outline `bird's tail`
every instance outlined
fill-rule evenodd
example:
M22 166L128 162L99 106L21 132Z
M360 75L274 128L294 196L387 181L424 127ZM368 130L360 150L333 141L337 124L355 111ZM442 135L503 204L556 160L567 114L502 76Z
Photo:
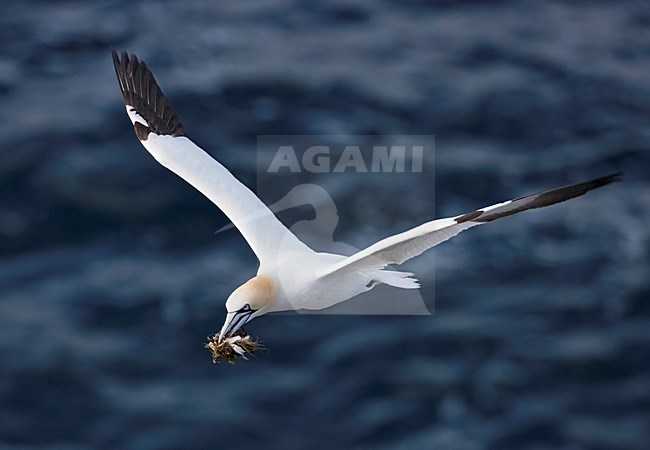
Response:
M392 286L405 289L416 289L420 287L419 281L415 278L413 273L387 270L378 270L371 273L372 280Z

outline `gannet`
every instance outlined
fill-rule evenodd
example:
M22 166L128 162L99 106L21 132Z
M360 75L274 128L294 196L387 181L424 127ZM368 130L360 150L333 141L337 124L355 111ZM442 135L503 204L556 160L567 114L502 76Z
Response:
M227 314L219 335L219 342L255 318L271 312L294 310L320 310L345 301L372 289L380 283L403 289L418 289L419 283L412 273L386 269L390 265L398 265L449 239L464 230L524 211L544 207L580 196L591 190L621 180L622 174L618 173L517 198L456 216L430 221L404 232L385 238L350 256L314 251L288 230L253 192L240 182L223 166L190 140L180 120L144 62L122 50L121 58L112 50L114 65L128 116L141 143L159 163L185 180L221 209L243 236L259 260L258 274L234 290L225 302Z

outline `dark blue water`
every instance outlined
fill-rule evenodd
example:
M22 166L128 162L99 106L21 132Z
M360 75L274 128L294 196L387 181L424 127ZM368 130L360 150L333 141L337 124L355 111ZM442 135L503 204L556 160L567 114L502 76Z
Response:
M564 448L646 448L650 439L650 183L650 9L647 2L296 1L242 2L2 2L0 9L0 448ZM228 221L210 202L160 166L140 146L125 115L110 59L110 46L135 52L150 65L193 138L253 187L256 136L264 134L436 134L435 203L424 182L363 186L352 173L331 192L341 217L336 239L359 247L434 217L453 215L538 190L623 170L627 180L562 205L509 218L468 232L407 265L423 282L422 296L436 302L434 317L276 316L254 321L247 330L265 340L271 351L252 361L214 366L202 342L222 324L226 295L256 271L256 258L236 232L213 234Z

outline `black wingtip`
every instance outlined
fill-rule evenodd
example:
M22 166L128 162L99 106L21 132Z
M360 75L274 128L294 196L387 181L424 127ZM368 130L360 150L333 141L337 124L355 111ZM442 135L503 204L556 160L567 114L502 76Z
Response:
M528 210L545 207L572 199L585 194L592 190L615 182L619 182L623 180L623 172L617 172L602 177L596 178L583 182L557 188L517 198L507 203L507 209L500 208L486 212L479 210L454 218L458 224L470 221L477 222L487 222Z
M596 178L581 184L585 185L587 188L585 192L613 183L622 182L624 173L620 171L602 177Z
M146 140L146 136L151 132L159 135L186 136L183 126L167 98L164 96L153 75L144 62L140 61L135 54L128 54L125 50L121 50L121 58L116 49L111 49L113 61L119 85L126 105L132 108L146 121L148 126L135 126L136 133L140 140Z
M620 182L624 181L624 173L623 171L619 171L597 179L594 181L599 181L603 184L599 184L599 187L600 186L616 182Z

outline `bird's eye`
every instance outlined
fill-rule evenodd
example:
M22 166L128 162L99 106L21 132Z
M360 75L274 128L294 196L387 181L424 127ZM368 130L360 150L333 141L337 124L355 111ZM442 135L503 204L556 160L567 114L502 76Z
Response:
M240 310L243 311L250 311L251 309L250 305L248 304L247 304Z

